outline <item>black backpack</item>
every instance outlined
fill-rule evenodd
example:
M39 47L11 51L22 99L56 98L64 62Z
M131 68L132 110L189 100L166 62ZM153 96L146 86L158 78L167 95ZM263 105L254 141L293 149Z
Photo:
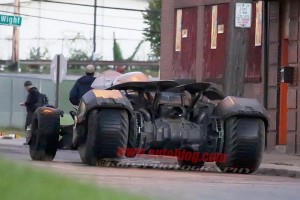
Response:
M41 107L49 105L49 100L47 96L45 94L39 93L39 97L37 103L34 105L37 107Z

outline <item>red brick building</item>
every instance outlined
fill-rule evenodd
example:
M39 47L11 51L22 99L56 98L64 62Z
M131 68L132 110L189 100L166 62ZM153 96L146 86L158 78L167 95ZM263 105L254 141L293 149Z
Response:
M280 83L280 66L291 66L295 68L295 78L300 76L298 70L300 54L298 46L300 41L299 36L300 29L299 22L300 0L282 0L262 1L240 0L163 0L162 17L162 37L160 79L194 79L198 81L207 81L214 82L228 95L233 95L257 98L268 110L271 120L266 142L267 149L272 150L278 145L286 145L286 153L300 154L300 126L298 126L300 118L300 87L297 83L297 78L294 84Z

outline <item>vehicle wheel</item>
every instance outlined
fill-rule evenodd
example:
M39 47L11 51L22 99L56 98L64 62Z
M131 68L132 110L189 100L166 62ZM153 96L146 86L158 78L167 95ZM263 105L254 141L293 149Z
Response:
M79 154L81 159L84 164L87 164L86 155L86 141L82 143L78 146L78 148Z
M265 126L264 122L260 119L256 118L232 117L225 122L225 138L223 152L227 158L224 163L216 163L220 170L224 172L231 173L242 173L247 174L252 173L257 170L261 162L264 150L265 138Z
M88 130L86 144L85 152L85 156L86 157L82 156L88 165L92 165L93 166L97 165L97 162L103 159L116 159L125 157L125 154L128 141L129 123L128 114L126 110L110 109L103 109L101 110L92 110L88 117Z
M38 108L34 115L31 128L31 138L29 142L29 150L30 156L32 160L47 161L52 161L56 154L59 140L60 122L60 117L58 113L54 109L50 108ZM45 113L45 110L50 111Z

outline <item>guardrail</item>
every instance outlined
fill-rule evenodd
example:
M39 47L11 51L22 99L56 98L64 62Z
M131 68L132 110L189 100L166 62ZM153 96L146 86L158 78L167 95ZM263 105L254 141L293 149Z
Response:
M155 68L159 67L159 62L145 61L91 61L71 61L72 60L68 61L68 63L69 66L76 65L85 65L92 64L100 66L102 65L107 66L107 65L116 66L133 66L140 67ZM51 60L20 60L19 62L20 64L31 65L49 65L51 64ZM11 61L9 60L0 60L0 64L3 64L7 65L11 64Z

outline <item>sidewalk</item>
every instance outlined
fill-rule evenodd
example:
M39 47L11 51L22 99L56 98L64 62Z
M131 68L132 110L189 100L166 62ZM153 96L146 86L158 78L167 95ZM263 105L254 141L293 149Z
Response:
M275 151L268 153L264 153L262 164L261 163L260 167L255 174L257 174L281 176L289 177L300 178L300 156L294 155L289 155L276 151Z

